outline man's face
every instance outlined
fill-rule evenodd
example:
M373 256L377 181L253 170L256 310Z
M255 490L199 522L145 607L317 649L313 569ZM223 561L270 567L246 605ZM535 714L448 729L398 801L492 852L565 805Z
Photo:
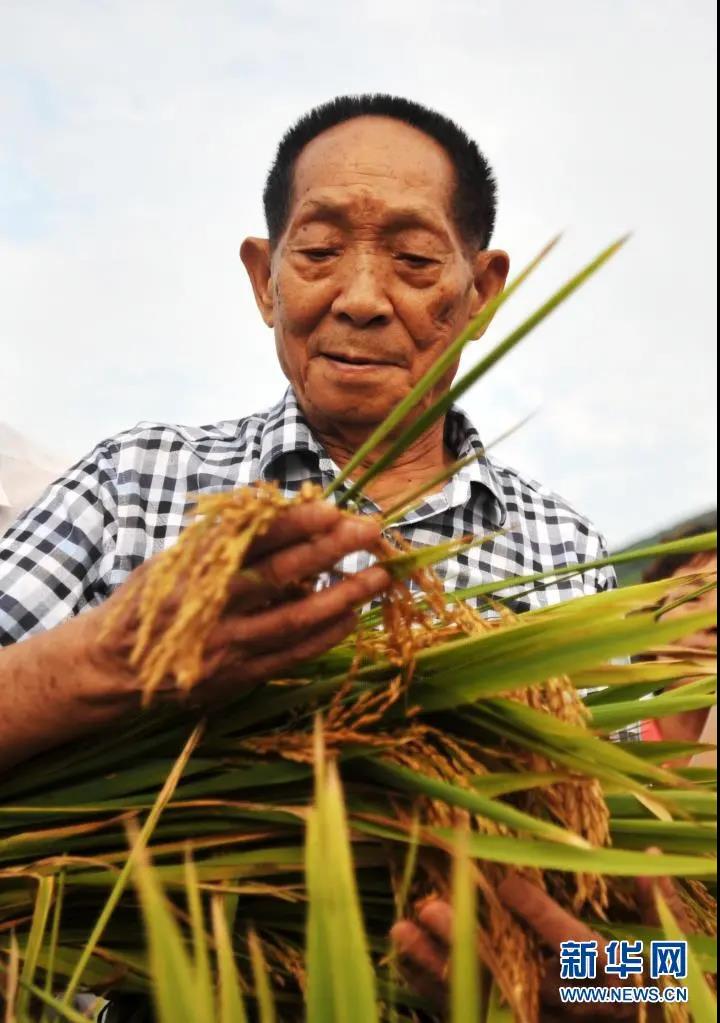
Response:
M667 612L666 618L682 616L703 611L717 612L717 590L713 587L690 601L685 602ZM691 648L703 653L712 654L716 650L717 640L716 624L704 630L681 638L672 645L684 648ZM679 578L695 571L713 573L717 573L717 554L712 552L698 554L689 562L677 569L673 574L673 578ZM680 587L670 595L669 600L673 601L698 589L697 584L691 584Z
M389 118L359 117L327 131L308 144L296 163L292 204L288 224L271 257L265 291L244 245L243 253L265 321L273 325L280 362L311 423L367 427L378 423L402 399L479 309L503 287L508 265L505 253L471 252L460 236L451 214L455 177L451 159L435 141L409 126ZM430 396L429 400L449 387L456 365Z

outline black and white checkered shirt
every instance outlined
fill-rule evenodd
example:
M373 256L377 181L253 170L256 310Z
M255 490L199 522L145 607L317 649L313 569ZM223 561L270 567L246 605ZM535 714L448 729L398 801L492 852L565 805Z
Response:
M240 419L196 428L147 422L105 441L50 486L35 505L22 514L0 542L0 645L13 643L37 631L52 628L65 619L103 601L142 562L173 543L180 532L193 494L232 488L257 480L275 480L290 495L307 479L325 487L339 471L310 429L291 388L272 409ZM406 516L396 526L412 545L425 546L469 534L480 535L503 531L487 542L437 566L448 591L605 557L605 543L590 523L558 496L481 453L482 444L474 427L460 410L454 407L446 417L446 446L460 458L478 451L479 458L460 470L443 488ZM615 587L616 581L611 567L560 579L517 597L515 607L523 610ZM346 572L366 567L370 556L363 552L350 555L341 565Z

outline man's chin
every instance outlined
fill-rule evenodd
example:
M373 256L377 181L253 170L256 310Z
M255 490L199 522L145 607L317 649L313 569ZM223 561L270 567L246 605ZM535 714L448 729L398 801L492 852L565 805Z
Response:
M305 393L304 409L311 423L323 427L332 425L371 430L382 422L402 398L405 394L390 395L366 394L358 393L354 394L342 393L335 395L324 392L319 395L310 392Z
M396 403L388 405L379 405L372 403L366 406L350 404L346 401L343 405L324 404L320 406L311 404L311 415L320 422L342 426L373 429L382 422L392 410Z
M395 367L388 367L388 371L379 380L377 375L372 379L358 375L358 379L344 380L340 386L326 377L314 382L311 374L306 381L303 405L310 418L341 425L372 428L379 424L407 394L410 386L404 371L398 372ZM402 379L393 380L396 375Z

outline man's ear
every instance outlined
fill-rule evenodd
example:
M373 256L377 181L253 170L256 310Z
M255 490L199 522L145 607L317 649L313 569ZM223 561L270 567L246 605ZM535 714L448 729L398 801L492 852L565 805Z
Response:
M482 250L476 254L474 264L474 297L470 312L471 318L476 316L486 305L502 292L509 272L510 262L508 254L501 250ZM476 336L480 337L485 331L487 325Z
M268 239L249 237L243 241L240 250L240 257L248 274L253 290L256 303L265 323L271 328L274 324L274 318L271 273L271 260L270 247Z

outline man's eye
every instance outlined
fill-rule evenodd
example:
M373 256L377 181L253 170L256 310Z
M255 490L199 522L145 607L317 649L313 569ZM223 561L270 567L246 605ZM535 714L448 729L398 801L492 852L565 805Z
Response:
M411 267L420 269L428 267L435 264L437 261L433 259L412 253L403 252L398 254L397 258Z
M306 249L302 250L303 255L316 262L321 262L337 255L337 250L329 248L314 248L312 249Z

